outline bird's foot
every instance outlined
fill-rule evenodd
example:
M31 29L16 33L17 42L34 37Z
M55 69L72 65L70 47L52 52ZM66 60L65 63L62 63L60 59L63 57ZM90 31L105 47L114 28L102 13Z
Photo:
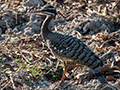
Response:
M64 81L65 80L60 80L62 81L59 81L56 87L58 88Z
M57 83L56 81L52 87L54 87L51 89L55 90L60 87L60 85L65 81L57 81Z

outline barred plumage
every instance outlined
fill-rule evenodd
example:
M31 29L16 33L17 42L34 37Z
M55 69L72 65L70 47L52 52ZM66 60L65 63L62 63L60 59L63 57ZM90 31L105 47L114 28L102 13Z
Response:
M48 28L49 23L52 19L52 18L56 16L56 11L54 7L50 5L45 5L41 11L39 11L43 13L43 15L46 15L46 18L43 23L41 29L41 34L43 39L45 40L51 51L56 57L64 61L65 62L70 62L68 61L72 62L71 61L79 63L89 67L92 71L94 75L95 74L97 78L102 84L107 83L106 79L105 78L101 72L100 73L100 68L104 65L103 61L99 59L99 57L93 52L79 39L74 36L67 34L66 34L59 32L51 32ZM65 74L67 70L67 65L65 65L65 70L63 76L61 80L61 83L59 85L63 82L64 82Z
M56 32L54 33L48 34L48 39L49 37L48 43L47 43L49 47L55 56L61 56L66 58L70 58L70 59L87 66L94 70L94 69L99 68L103 65L103 63L96 54L89 49L81 40L71 35L67 34L65 34L57 32L56 34Z

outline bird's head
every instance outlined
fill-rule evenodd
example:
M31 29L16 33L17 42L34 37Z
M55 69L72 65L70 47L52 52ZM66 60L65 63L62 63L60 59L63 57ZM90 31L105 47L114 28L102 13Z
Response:
M40 13L53 16L54 18L57 14L56 9L52 6L48 4L44 6L43 7L41 10L34 12L28 13L31 14L39 14Z

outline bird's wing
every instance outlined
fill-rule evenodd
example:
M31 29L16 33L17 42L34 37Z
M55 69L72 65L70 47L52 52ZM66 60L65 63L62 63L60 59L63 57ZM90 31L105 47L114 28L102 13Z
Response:
M97 78L102 84L107 83L106 79L105 78L101 72L100 71L100 67L103 66L103 61L99 59L99 57L93 52L79 39L71 35L67 34L57 33L52 33L54 34L50 37L49 38L49 43L50 47L54 53L55 53L60 56L68 58L77 62L84 65L89 67L95 75Z
M79 39L73 36L68 34L58 33L54 33L50 35L49 38L50 42L49 43L51 49L52 47L52 51L58 54L58 55L66 57L72 59L70 60L74 60L79 63L87 66L93 69L95 69L95 68L103 65L103 63L96 54L92 51Z

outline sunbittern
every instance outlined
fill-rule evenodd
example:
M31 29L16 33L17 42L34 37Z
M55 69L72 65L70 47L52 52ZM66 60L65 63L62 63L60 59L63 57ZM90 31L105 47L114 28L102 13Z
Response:
M53 32L48 29L48 26L50 22L57 14L56 10L53 6L46 4L48 5L46 5L39 11L33 12L29 14L32 14L41 13L41 14L46 16L46 17L42 24L41 29L41 33L42 37L48 46L55 57L56 57L65 62L65 70L62 77L61 81L58 85L58 86L62 83L64 82L65 75L69 66L67 63L68 62L75 62L86 66L90 68L92 72L100 82L100 83L104 84L108 82L106 80L105 78L101 72L100 73L100 68L103 67L104 64L102 60L100 60L100 58L92 51L79 39L72 35L60 32Z

